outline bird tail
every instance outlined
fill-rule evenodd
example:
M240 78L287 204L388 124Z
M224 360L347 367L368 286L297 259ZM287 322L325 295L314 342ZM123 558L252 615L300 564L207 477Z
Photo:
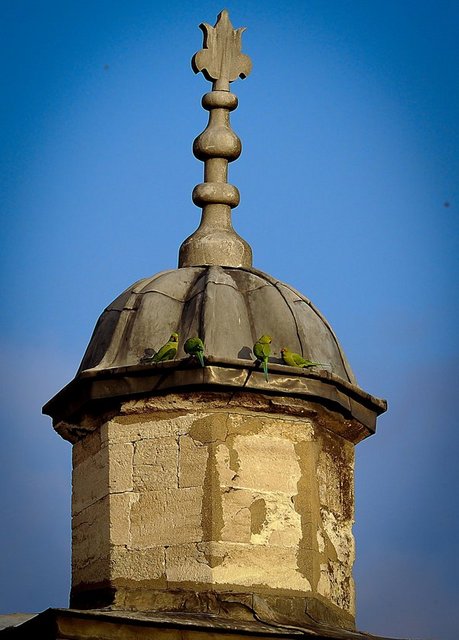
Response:
M205 366L204 361L203 352L199 350L198 350L196 354L198 359L201 366L202 367L204 367Z
M262 364L263 368L264 376L266 381L268 382L268 365L267 360L263 360Z

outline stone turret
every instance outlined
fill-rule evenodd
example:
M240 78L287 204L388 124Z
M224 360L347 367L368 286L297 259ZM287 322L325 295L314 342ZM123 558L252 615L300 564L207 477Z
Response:
M307 298L288 285L252 267L251 247L231 227L231 209L239 203L239 190L227 183L228 163L240 156L241 143L230 127L229 114L237 105L237 97L229 91L230 82L250 74L251 62L241 51L241 29L234 30L225 11L221 13L215 26L203 25L204 47L193 59L194 70L213 82L212 91L203 96L203 107L209 111L209 125L194 143L194 154L205 163L204 182L193 189L193 202L202 209L201 225L180 248L179 268L137 282L108 306L99 320L76 377L44 407L59 434L73 443L72 551L71 607L197 614L220 620L254 620L306 628L353 628L355 612L353 579L354 541L352 531L354 513L353 478L354 445L375 431L376 417L386 409L385 403L360 389L336 337L327 321ZM267 381L251 351L254 343L262 333L273 336ZM157 363L152 355L174 331L179 334L179 348L175 359ZM182 346L189 336L200 336L205 344L205 367L185 354ZM280 354L284 345L319 364L305 368L286 366Z

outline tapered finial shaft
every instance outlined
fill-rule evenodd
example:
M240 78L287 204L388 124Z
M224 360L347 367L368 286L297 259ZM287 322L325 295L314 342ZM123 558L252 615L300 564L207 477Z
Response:
M240 198L238 188L228 183L228 163L238 159L242 149L241 141L231 128L229 115L238 105L237 97L229 91L229 84L239 77L244 78L251 72L251 59L241 52L241 35L245 28L233 29L227 11L221 11L214 27L204 23L200 25L204 35L203 49L196 53L191 61L195 73L202 72L206 79L213 83L212 91L204 95L202 101L202 107L210 112L207 128L194 141L193 152L196 157L204 162L204 182L193 188L192 201L203 210L200 226L181 246L179 256L179 267L202 265L216 265L242 267L252 267L252 252L250 246L233 230L230 210L238 205Z

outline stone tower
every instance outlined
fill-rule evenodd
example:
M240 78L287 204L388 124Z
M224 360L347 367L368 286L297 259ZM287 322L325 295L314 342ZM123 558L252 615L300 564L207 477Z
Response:
M204 181L193 189L193 202L203 210L200 228L181 245L178 268L136 282L111 303L100 317L76 377L44 407L58 433L73 444L72 553L72 609L157 612L206 616L212 620L257 620L268 624L315 628L353 629L355 615L353 578L354 542L352 531L354 513L353 478L354 445L375 431L376 418L387 406L359 388L339 343L328 322L307 298L287 284L253 268L251 247L231 228L231 209L239 204L239 191L228 182L228 163L238 158L242 143L230 127L229 115L237 106L237 97L229 91L231 82L250 73L251 61L241 50L242 29L234 30L224 10L213 27L203 23L204 48L193 57L193 68L212 83L212 90L204 95L201 105L210 113L207 128L194 140L194 155L205 163ZM272 336L267 380L253 354L252 346L263 333ZM175 332L180 336L176 358L156 363L153 353ZM185 339L199 335L205 343L205 367L184 352ZM302 368L285 364L280 350L285 346L316 364Z

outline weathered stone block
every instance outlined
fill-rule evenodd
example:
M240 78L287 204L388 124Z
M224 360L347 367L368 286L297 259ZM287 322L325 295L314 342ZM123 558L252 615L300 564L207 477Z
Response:
M258 497L252 491L231 488L222 494L223 525L220 536L223 541L246 543L251 542L251 529L252 519L250 507Z
M201 524L202 512L202 499L203 491L201 487L193 487L180 489L167 489L138 493L131 507L131 547L146 547L197 542L202 539L202 528Z
M262 434L270 437L287 439L292 442L310 441L314 439L315 427L314 422L308 418L286 417L278 414L274 415L261 414L245 413L230 413L228 416L227 428L229 436L234 435ZM273 398L271 402L275 404L276 400Z
M134 446L130 443L117 443L109 445L107 455L108 455L109 475L109 493L119 493L133 490L133 460Z
M76 514L102 498L109 493L109 483L108 456L107 447L104 446L98 450L89 452L87 447L85 447L85 455L78 454L79 464L74 467L72 477L72 513Z
M111 443L122 442L133 442L144 439L150 439L168 437L175 437L181 434L187 434L196 416L186 414L182 411L175 414L174 412L165 413L156 411L153 419L151 413L145 411L146 407L144 406L139 414L132 413L132 406L140 406L137 401L134 403L126 403L123 407L124 414L118 416L105 424L101 429L101 435L102 441L107 440Z
M293 547L288 548L260 545L256 545L223 542L219 543L201 543L198 548L203 550L210 564L214 565L212 569L212 584L224 587L228 585L237 585L255 588L259 587L266 588L296 590L309 592L312 588L308 579L298 571L296 551Z
M237 450L234 446L234 436L228 436L225 442L215 445L213 449L215 460L215 471L218 475L218 481L221 487L232 487L239 471L240 463Z
M179 442L179 487L202 487L204 482L205 475L208 456L208 449L206 445L197 443L189 436L185 435L180 437Z
M91 581L90 574L94 581L108 579L108 561L110 544L109 525L109 498L105 497L81 511L72 517L72 572L73 584ZM97 565L98 569L93 569ZM102 572L97 574L97 570ZM102 566L104 570L100 571Z
M91 457L99 451L102 446L101 430L95 430L76 442L72 448L72 463L74 469L86 459Z
M296 511L292 500L292 496L281 494L272 493L266 494L251 506L252 518L251 528L252 527L251 544L264 544L287 547L298 547L304 535L302 524L301 515Z
M317 588L318 593L323 596L338 607L353 615L355 608L354 581L347 567L338 562L329 562L320 564L320 579Z
M134 446L133 471L134 491L143 491L156 490L162 488L176 488L178 484L178 438L170 436L166 437L143 439L136 442Z
M212 584L212 570L207 561L204 551L195 544L190 544L186 545L177 545L171 546L166 549L166 575L168 583L197 583Z
M226 413L211 413L201 417L195 416L188 434L198 443L207 444L221 442L225 440L228 434L228 427L229 415Z
M296 485L300 476L300 469L296 457L293 443L285 439L257 434L236 436L233 445L238 457L238 468L237 475L234 479L234 486L242 487L264 492L282 492L291 495L296 492Z
M82 566L76 566L72 562L72 584L73 588L83 585L89 585L92 583L99 583L111 579L110 560L109 554L108 554L94 559Z
M115 580L119 578L130 581L148 581L157 580L165 576L165 551L164 547L154 547L143 549L129 549L123 546L114 546L111 550L110 559L111 579Z
M110 544L119 545L126 545L130 544L130 515L131 505L135 499L135 495L127 492L122 494L112 494L109 498L109 536Z
M324 447L320 453L317 465L318 486L320 502L324 506L335 513L338 517L345 518L352 518L354 498L353 493L353 467L354 459L353 450L351 446L344 442L339 442L337 446L330 446L329 438L324 439Z

